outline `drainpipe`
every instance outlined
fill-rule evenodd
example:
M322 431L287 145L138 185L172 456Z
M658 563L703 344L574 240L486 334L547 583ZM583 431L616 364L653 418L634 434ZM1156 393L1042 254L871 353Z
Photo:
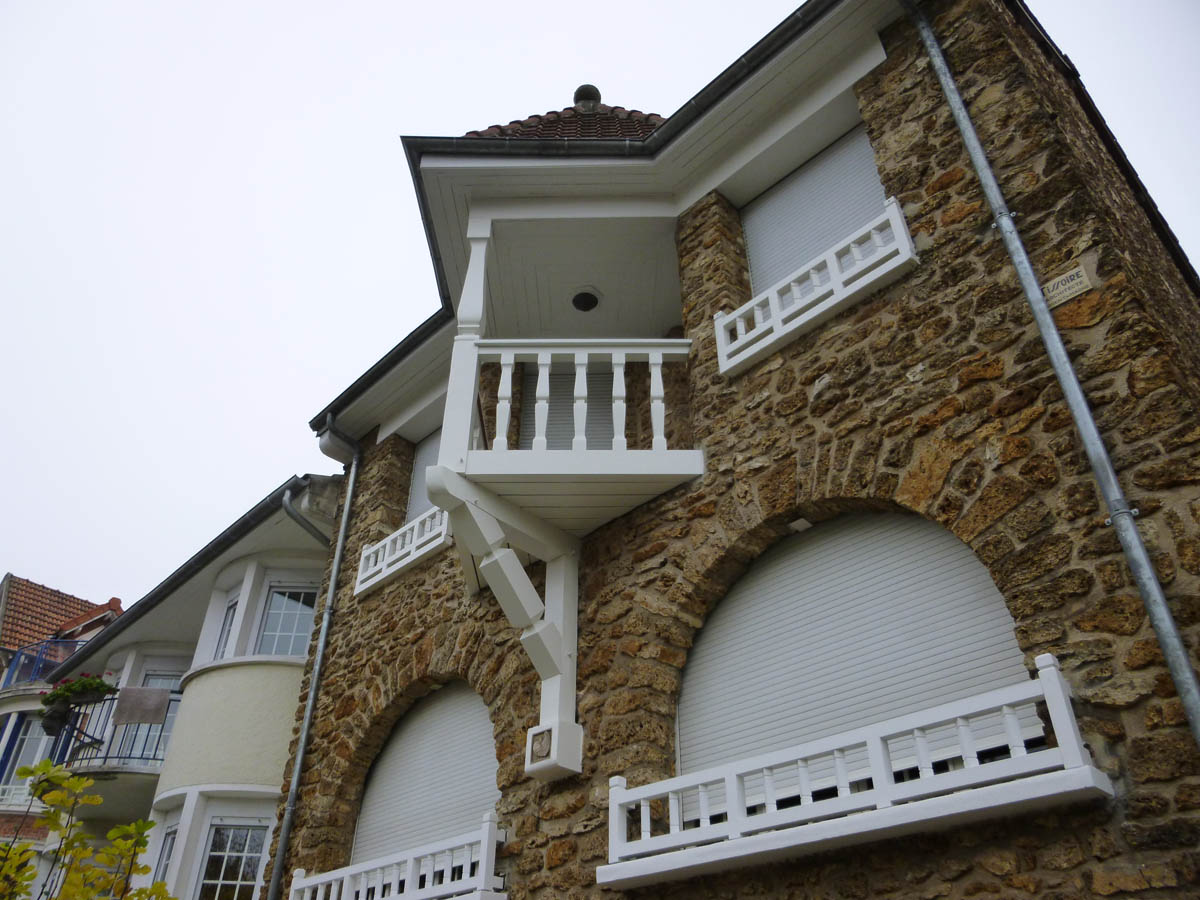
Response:
M327 549L330 547L330 540L321 532L319 528L301 514L293 505L291 492L290 488L285 490L281 500L281 507L287 515L309 534Z
M350 519L350 512L355 493L357 478L362 456L362 448L357 442L335 428L333 414L327 417L325 428L318 435L322 452L350 466L340 525L337 537L331 569L329 585L318 637L306 704L300 730L288 795L280 824L277 850L266 900L278 900L282 884L283 866L286 860L307 745L319 689L325 652Z
M1092 469L1109 510L1107 523L1115 529L1187 716L1194 739L1200 746L1200 686L1148 553L1134 521L1139 512L1128 503L1059 334L1007 205L932 28L913 0L899 0L916 27L959 130L1006 247L1083 444Z

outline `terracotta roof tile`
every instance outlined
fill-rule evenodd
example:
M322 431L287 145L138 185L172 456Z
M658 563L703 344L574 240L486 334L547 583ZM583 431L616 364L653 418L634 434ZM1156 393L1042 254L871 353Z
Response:
M530 139L582 139L643 140L666 120L657 114L611 106L599 102L599 92L585 84L576 93L576 102L573 106L513 121L506 125L493 125L484 129L469 132L464 136L474 138L510 137Z
M111 604L96 605L82 599L10 574L6 580L7 587L4 607L3 620L0 624L0 647L14 649L52 637L61 625L68 621L89 613L96 614L105 611Z

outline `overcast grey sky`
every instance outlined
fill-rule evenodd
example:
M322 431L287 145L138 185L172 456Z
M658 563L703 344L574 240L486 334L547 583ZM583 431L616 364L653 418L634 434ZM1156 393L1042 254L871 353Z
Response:
M333 472L337 466L319 455L305 421L437 307L434 279L398 134L453 134L568 105L578 83L595 82L608 102L669 115L791 11L791 3L744 0L738 4L679 2L405 4L375 0L328 3L264 0L169 2L158 0L0 0L0 372L5 513L0 521L0 568L97 601L116 595L132 603L292 472ZM1193 259L1200 258L1194 88L1199 81L1200 5L1190 0L1033 0L1034 11L1077 66L1096 101Z

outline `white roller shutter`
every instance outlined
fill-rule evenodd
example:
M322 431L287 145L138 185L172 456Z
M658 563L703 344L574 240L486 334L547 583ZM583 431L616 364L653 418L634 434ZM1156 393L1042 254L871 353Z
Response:
M836 243L884 211L885 196L865 129L860 125L741 209L753 293L763 292L794 273L797 269L829 250Z
M551 372L547 424L547 449L571 449L574 432L574 386L575 376L573 372ZM613 434L612 409L612 372L589 371L587 381L588 402L585 430L588 449L611 449ZM535 414L537 371L536 365L526 365L523 372L519 445L519 449L531 449L536 423Z
M408 503L406 521L411 521L424 512L432 508L433 504L428 498L425 475L426 468L436 464L440 445L440 428L416 444L414 453L412 478Z
M402 717L369 772L357 824L351 865L465 833L480 826L485 812L493 810L501 795L496 784L497 766L491 722L484 701L466 684L452 683L420 701Z
M721 601L699 635L685 668L678 713L680 773L687 773L839 733L1028 679L1014 635L1012 618L987 571L966 545L936 524L914 516L879 514L843 517L781 542L761 557ZM997 717L977 729L980 749L1004 744L1002 724ZM1041 734L1040 722L1030 708L1021 715L1026 738ZM892 747L897 769L907 767L911 749L899 744ZM935 757L950 744L949 735L930 735Z

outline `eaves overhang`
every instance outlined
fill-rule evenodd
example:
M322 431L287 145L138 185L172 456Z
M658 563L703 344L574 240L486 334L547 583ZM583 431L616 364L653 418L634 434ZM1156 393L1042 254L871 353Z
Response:
M279 511L284 493L289 490L295 495L308 488L312 480L311 476L299 476L293 475L240 517L97 635L47 675L46 680L51 683L60 679L107 647L134 625L151 613L176 591Z

